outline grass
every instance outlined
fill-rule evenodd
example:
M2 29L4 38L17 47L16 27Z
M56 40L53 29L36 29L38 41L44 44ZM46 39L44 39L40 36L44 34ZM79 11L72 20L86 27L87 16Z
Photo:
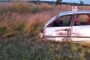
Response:
M9 38L8 42L7 40L1 40L0 43L0 49L1 47L0 56L0 60L13 60L11 59L16 60L74 60L72 59L79 60L84 60L89 58L90 52L89 48L86 48L79 45L73 44L75 43L65 42L59 43L55 42L57 43L53 42L46 42L48 43L38 41L38 40L32 37L32 38L30 37L28 38L23 35L21 36Z
M90 58L90 48L88 47L83 46L79 44L76 44L72 42L45 42L40 39L38 35L39 33L42 29L46 21L48 20L59 12L63 10L65 11L65 9L68 10L71 8L66 9L66 6L62 5L64 6L55 6L47 4L42 4L38 5L30 3L31 4L25 3L12 3L14 4L10 4L5 7L4 5L4 9L2 6L0 6L1 7L3 8L0 8L0 60L89 60ZM89 9L89 7L80 7L81 9L85 8Z

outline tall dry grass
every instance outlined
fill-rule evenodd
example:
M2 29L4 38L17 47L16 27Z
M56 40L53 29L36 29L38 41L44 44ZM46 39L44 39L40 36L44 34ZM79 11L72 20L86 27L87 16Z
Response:
M42 12L44 13L38 13L31 15L28 19L26 23L26 28L24 28L28 31L31 31L32 30L34 25L32 24L37 24L35 28L35 30L38 30L38 25L42 27L44 26L45 22L51 18L51 17L50 13L46 12ZM40 28L40 27L39 26L39 28Z
M12 12L25 13L35 13L45 11L54 9L53 8L53 6L48 4L39 4L35 5L37 4L27 3L13 3L11 4L7 4L7 6L5 5L0 6L0 10L2 14L3 11L3 13ZM3 6L3 7L2 8L2 6Z
M0 10L0 19L1 23L0 21L1 26L0 24L1 30L1 35L2 35L6 36L15 34L23 32L28 32L37 31L37 33L39 29L40 30L47 20L48 20L53 16L55 15L51 13L52 10L50 9L53 9L53 6L48 4L39 4L41 5L37 4L37 5L30 3L31 4L23 3L16 3L12 4L6 6L8 7L2 8ZM40 28L36 27L39 26L40 26ZM2 31L3 32L5 33L3 35ZM3 28L3 31L2 30Z
M71 10L72 7L70 5L64 6L66 5L60 5L56 6L47 4L40 3L42 4L25 3L19 3L21 2L17 3L13 3L7 4L7 6L3 4L4 5L0 6L0 32L1 30L0 35L3 35L5 33L6 36L10 34L12 35L13 32L13 34L17 33L15 34L23 32L28 32L37 31L37 32L42 29L45 23L45 22L58 13L62 11ZM79 9L85 9L89 10L90 9L89 6L83 6L85 7L79 6ZM38 27L39 25L39 29Z

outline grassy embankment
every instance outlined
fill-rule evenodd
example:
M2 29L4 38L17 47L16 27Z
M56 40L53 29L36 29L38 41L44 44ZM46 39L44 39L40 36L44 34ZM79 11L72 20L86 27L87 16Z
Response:
M44 25L46 21L58 13L58 12L63 11L66 9L66 10L70 10L71 8L69 5L67 9L67 7L63 5L64 6L57 6L45 4L36 5L34 4L18 3L14 3L12 4L7 5L9 4L6 5L8 6L1 5L0 12L0 60L89 60L90 58L90 48L81 46L82 45L72 43L70 42L64 42L60 43L56 42L45 42L41 41L41 40L38 36L39 31L40 32ZM78 7L81 9L89 9L89 7Z

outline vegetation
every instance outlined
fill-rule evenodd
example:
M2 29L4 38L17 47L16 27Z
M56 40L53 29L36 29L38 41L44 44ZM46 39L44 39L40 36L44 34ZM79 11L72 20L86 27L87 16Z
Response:
M56 5L60 5L62 0L56 0Z
M89 60L90 58L90 48L88 47L83 46L79 44L76 44L72 42L48 42L42 41L39 37L39 33L42 29L46 21L59 12L63 10L65 11L66 7L64 6L56 6L45 4L40 5L38 4L39 5L24 3L14 3L16 4L11 4L6 6L6 5L2 7L1 5L0 8L1 6L0 11L0 60ZM85 9L83 8L89 9L89 7L85 6L87 7L78 7L81 9ZM71 8L70 5L69 8L66 9L69 10Z

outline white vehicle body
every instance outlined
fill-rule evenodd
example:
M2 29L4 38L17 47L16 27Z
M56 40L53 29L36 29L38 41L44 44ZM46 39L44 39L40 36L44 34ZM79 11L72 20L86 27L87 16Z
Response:
M85 24L81 25L83 24L79 25L73 25L77 23L75 23L76 18L77 20L80 19L78 20L83 19L83 20L80 20L83 21L85 19L84 18L88 20L89 20L90 16L88 15L90 15L90 11L84 10L77 10L79 11L71 12L73 11L62 12L57 15L48 21L45 25L43 30L43 34L44 40L58 41L62 41L66 39L67 40L71 40L77 42L90 42L90 23L89 25L90 22L87 23L89 24ZM70 20L69 24L70 23L69 25L61 26L63 25L57 26L49 26L50 24L53 25L53 22L54 24L56 20L59 21L63 20L62 21L65 19L67 19L64 21ZM81 17L77 19L76 16L80 17L79 16ZM62 20L57 20L57 19L61 19ZM68 18L63 17L65 16ZM78 22L82 23L80 21Z

